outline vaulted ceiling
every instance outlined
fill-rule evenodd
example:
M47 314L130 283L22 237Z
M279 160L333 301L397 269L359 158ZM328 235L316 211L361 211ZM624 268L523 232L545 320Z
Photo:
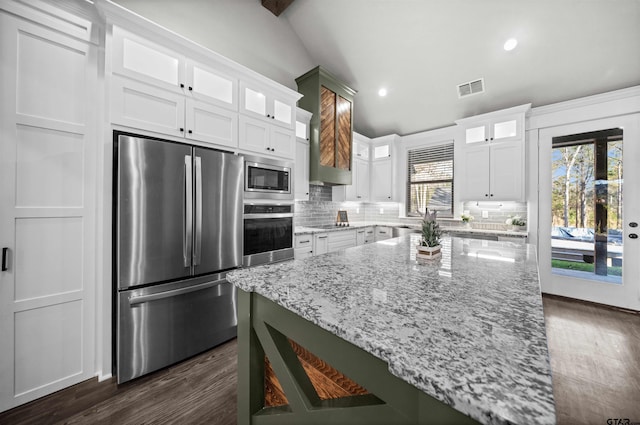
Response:
M358 131L371 137L395 133L403 135L449 125L459 118L531 102L534 107L640 84L640 0L481 0L295 0L279 17L288 21L313 60L341 78L358 91L356 99L355 124ZM485 92L462 99L458 97L456 85L484 77ZM503 43L512 36L518 40L518 46L510 52L503 50ZM389 90L386 97L377 96L381 86Z

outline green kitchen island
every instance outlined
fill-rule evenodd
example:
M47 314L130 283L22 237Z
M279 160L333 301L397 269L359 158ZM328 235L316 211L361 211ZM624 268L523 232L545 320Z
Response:
M228 280L238 287L238 424L473 424L554 424L556 420L535 249L530 245L449 237L442 238L443 254L439 260L416 260L417 234L379 242L319 256L234 271L228 275ZM366 389L368 394L325 400L319 398L290 344L290 338ZM265 353L281 384L289 404L277 407L265 407Z

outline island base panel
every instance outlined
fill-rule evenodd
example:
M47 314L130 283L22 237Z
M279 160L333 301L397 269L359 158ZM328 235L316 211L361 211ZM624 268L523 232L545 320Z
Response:
M478 424L474 420L390 374L385 362L256 293L238 290L238 425L294 424L298 425L331 423L340 424L386 425L392 423L398 425L457 424ZM369 394L321 400L291 343L290 338L347 376L367 390ZM267 356L289 403L285 406L265 407L265 355Z

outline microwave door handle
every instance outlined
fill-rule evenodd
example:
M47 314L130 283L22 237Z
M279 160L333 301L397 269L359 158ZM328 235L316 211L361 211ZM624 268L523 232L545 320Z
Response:
M193 264L195 266L200 264L201 258L202 232L202 170L201 157L196 156L195 159L195 232L194 234L195 240Z
M186 155L184 159L184 183L183 202L184 207L183 211L184 215L183 225L184 223L183 236L183 251L184 267L190 267L192 260L193 214L193 191L192 185L193 181L192 164L192 159L191 155Z

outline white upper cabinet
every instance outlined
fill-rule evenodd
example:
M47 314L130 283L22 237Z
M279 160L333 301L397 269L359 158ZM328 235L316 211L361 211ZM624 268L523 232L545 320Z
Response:
M388 157L383 160L373 161L371 164L371 201L388 202L393 201L393 168L392 159Z
M496 141L501 142L523 140L524 134L525 115L530 108L531 104L527 104L505 110L473 117L462 119L455 122L462 128L462 138L465 144L483 143Z
M111 122L125 126L217 145L221 147L238 148L238 80L213 68L192 60L167 48L114 25L113 30L113 75L111 79Z
M124 29L114 22L107 47L110 51L111 122L120 125L212 144L222 148L240 149L264 155L293 159L295 155L296 103L301 95L220 56L158 30L155 37L143 36Z
M368 202L370 199L370 193L369 189L370 183L370 174L369 161L356 158L353 160L352 185L337 185L332 187L332 197L333 201L345 201Z
M281 157L289 159L293 159L295 154L295 133L291 130L276 126L262 120L239 115L239 148L258 153L262 155L275 156Z
M113 73L142 81L146 83L157 85L180 93L186 82L186 76L185 57L178 53L119 27L113 25Z
M295 117L296 111L295 100L289 99L279 96L264 88L246 81L240 81L240 111L248 115L256 117L290 129L295 129Z
M356 133L354 133L353 144L353 148L354 158L359 158L365 160L369 160L369 155L370 147L368 143L363 141L359 140L355 137Z
M183 94L198 100L207 102L233 110L238 110L238 79L214 68L190 59L179 53L118 27L113 26L113 73L154 85Z
M525 147L524 125L526 113L531 108L528 104L493 113L458 120L459 136L456 141L460 157L456 162L456 181L461 201L523 201L525 197Z
M310 153L309 148L309 125L312 114L304 109L297 108L296 117L296 131L295 166L295 172L294 191L296 200L309 200L309 157Z
M236 111L238 108L238 82L237 78L232 77L205 65L199 63L195 61L187 59L186 64L186 74L187 76L186 91L190 92L193 98L218 105Z

